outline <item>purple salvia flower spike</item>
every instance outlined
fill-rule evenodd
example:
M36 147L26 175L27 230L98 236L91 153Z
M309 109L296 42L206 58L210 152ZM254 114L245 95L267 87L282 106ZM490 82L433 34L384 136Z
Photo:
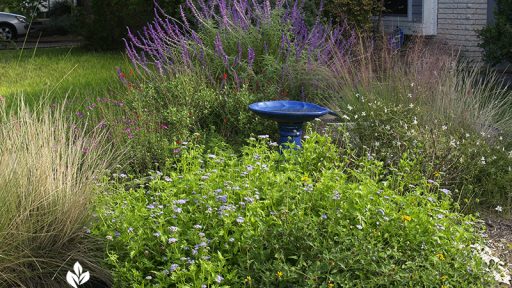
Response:
M249 47L248 50L248 65L249 69L252 69L255 58L255 52L253 48Z
M183 23L187 30L190 30L190 26L188 22L185 14L183 9L183 5L180 5L179 7L180 11L180 15L182 19Z
M263 6L264 12L264 17L270 20L271 16L271 6L269 0L264 0L264 4L263 2L264 8Z
M228 57L225 52L223 48L222 39L221 41L220 35L221 34L217 33L214 43L216 52L222 59L226 68L229 68L229 62Z

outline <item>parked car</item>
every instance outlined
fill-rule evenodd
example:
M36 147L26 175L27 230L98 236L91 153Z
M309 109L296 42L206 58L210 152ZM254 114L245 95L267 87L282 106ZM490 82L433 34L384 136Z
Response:
M25 16L9 13L4 12L0 12L0 40L6 40L10 41L12 40L16 40L18 36L25 35L28 31L28 24L27 20Z

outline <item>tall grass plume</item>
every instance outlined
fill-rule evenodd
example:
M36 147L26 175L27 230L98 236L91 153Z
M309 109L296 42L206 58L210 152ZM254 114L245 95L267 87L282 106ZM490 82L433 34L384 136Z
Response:
M105 133L93 128L91 133L79 128L66 116L63 105L51 106L44 101L35 108L29 108L21 99L16 110L8 109L4 101L0 102L0 287L64 287L67 272L77 260L97 281L109 283L108 273L101 269L97 260L103 255L97 255L94 241L87 236L84 227L90 218L90 206L95 194L96 183L115 158L105 142Z

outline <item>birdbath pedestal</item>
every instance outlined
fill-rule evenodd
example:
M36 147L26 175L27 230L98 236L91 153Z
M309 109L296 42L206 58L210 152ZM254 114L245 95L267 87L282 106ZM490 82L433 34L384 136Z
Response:
M333 114L333 112L327 108L312 103L297 101L268 101L264 102L258 102L249 105L249 109L261 117L272 120L277 122L280 136L279 143L282 148L288 148L284 143L295 143L298 148L302 147L301 140L303 124L316 118L329 114Z

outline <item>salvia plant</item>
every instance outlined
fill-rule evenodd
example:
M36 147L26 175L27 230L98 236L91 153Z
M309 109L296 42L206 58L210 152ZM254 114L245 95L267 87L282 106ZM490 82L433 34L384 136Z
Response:
M263 1L247 0L199 0L194 2L189 0L180 7L181 19L172 18L156 5L155 19L140 31L136 32L130 31L125 41L127 53L140 76L153 78L162 76L167 77L188 72L204 76L210 83L223 86L229 85L239 87L243 85L258 88L265 83L289 83L299 66L306 70L318 64L326 64L336 55L349 57L351 48L356 41L356 33L350 30L347 25L334 25L320 21L319 16L313 25L307 25L300 1L291 2L280 0L273 4L268 0Z

